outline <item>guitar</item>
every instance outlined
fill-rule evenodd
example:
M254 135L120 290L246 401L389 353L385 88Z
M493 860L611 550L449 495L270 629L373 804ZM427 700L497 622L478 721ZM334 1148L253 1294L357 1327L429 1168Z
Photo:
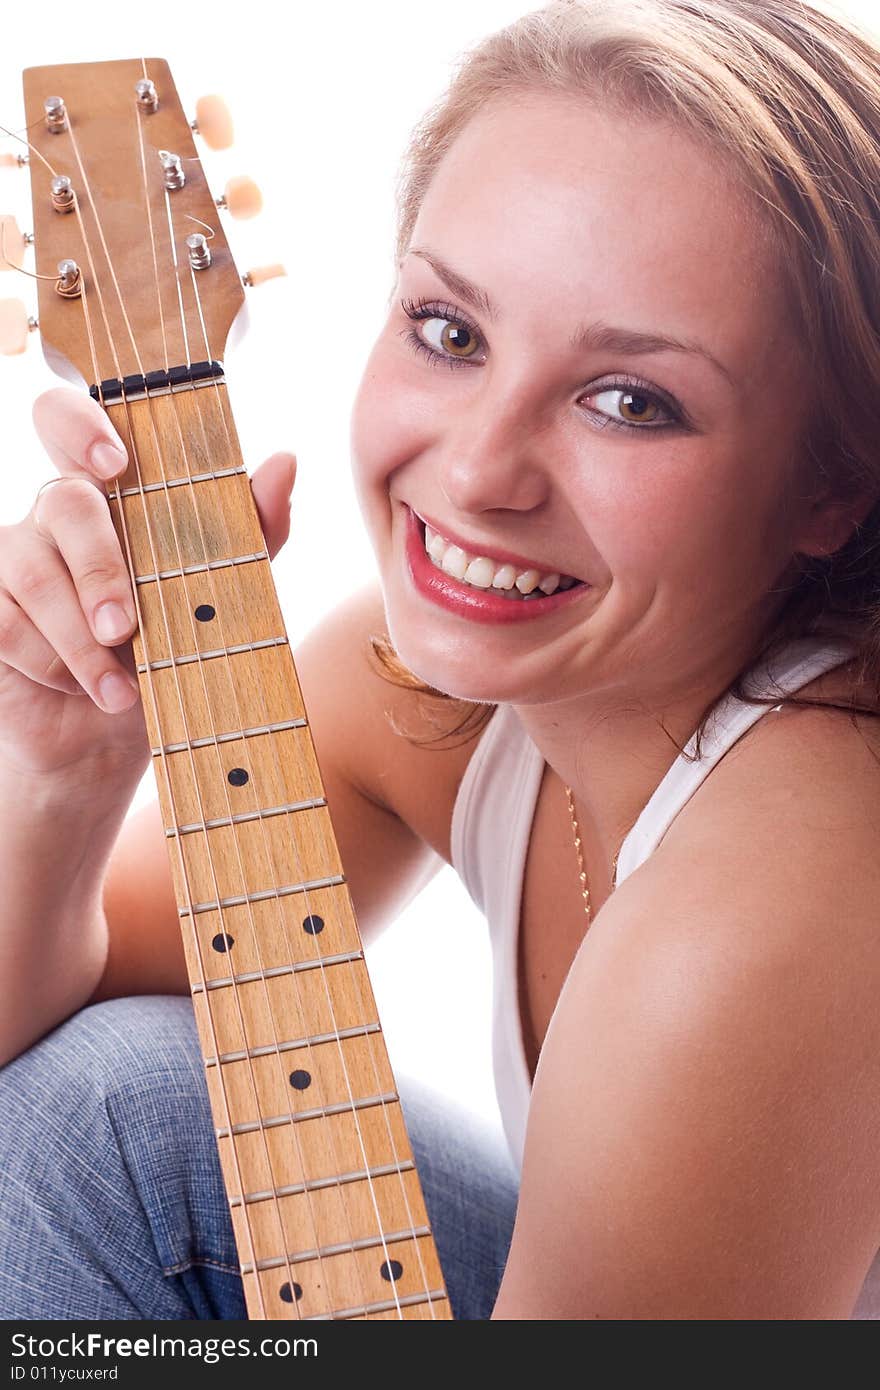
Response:
M28 69L24 75L42 342L49 365L92 391L128 448L129 468L106 492L131 579L139 625L133 643L210 1101L250 1319L450 1319L452 1315L384 1040L269 561L228 401L222 351L245 294L166 62L140 59Z

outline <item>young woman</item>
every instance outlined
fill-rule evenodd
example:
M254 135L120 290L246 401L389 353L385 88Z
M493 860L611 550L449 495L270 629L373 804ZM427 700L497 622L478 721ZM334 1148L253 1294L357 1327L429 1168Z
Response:
M476 47L415 133L400 182L399 278L352 411L354 478L382 582L352 596L295 655L360 928L368 943L446 859L455 865L488 920L496 956L495 1064L510 1156L409 1088L403 1100L455 1315L461 1318L838 1318L878 1316L880 1077L880 759L880 50L849 23L793 0L569 0L531 14ZM37 402L37 429L61 475L0 545L3 940L0 1312L6 1317L242 1317L244 1308L192 1017L162 827L155 805L122 822L149 757L128 642L134 627L129 582L99 483L125 467L108 422L89 400L58 390ZM292 460L276 455L252 479L271 553L286 540Z

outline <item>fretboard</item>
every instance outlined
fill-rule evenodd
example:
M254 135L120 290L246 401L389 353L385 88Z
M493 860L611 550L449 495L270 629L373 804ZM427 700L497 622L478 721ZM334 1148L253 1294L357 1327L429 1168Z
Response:
M269 560L222 380L107 407L129 451L130 466L110 491L111 512L130 570L139 616L135 653L213 1118L251 1319L451 1318L451 1314L389 1060Z

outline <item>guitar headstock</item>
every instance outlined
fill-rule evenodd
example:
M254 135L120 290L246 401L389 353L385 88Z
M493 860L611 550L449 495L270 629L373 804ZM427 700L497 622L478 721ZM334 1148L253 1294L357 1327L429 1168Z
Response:
M30 163L37 275L40 328L47 360L60 375L79 377L89 385L222 360L231 326L242 305L244 293L196 147L167 63L158 58L32 67L23 76Z

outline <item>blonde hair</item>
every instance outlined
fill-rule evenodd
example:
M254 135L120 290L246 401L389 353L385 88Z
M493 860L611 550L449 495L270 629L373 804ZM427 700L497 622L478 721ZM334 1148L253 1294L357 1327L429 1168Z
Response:
M830 5L790 0L556 0L482 40L459 59L446 92L416 126L404 155L397 183L396 266L408 247L418 212L440 162L475 111L493 98L534 91L573 94L610 109L670 122L708 149L753 196L759 223L771 239L799 341L810 345L809 411L800 443L808 484L829 484L841 497L873 496L874 505L843 546L831 556L797 558L801 572L769 635L765 633L731 690L747 702L770 703L743 688L745 673L795 636L827 632L854 642L857 684L867 691L867 707L853 699L841 708L875 714L880 706L880 42ZM456 733L471 735L483 728L496 706L457 700L426 684L406 668L383 633L369 639L386 678L442 702L458 721L426 740L401 731L418 743L435 743ZM705 710L696 736L699 745L711 706ZM789 698L792 703L828 703Z

